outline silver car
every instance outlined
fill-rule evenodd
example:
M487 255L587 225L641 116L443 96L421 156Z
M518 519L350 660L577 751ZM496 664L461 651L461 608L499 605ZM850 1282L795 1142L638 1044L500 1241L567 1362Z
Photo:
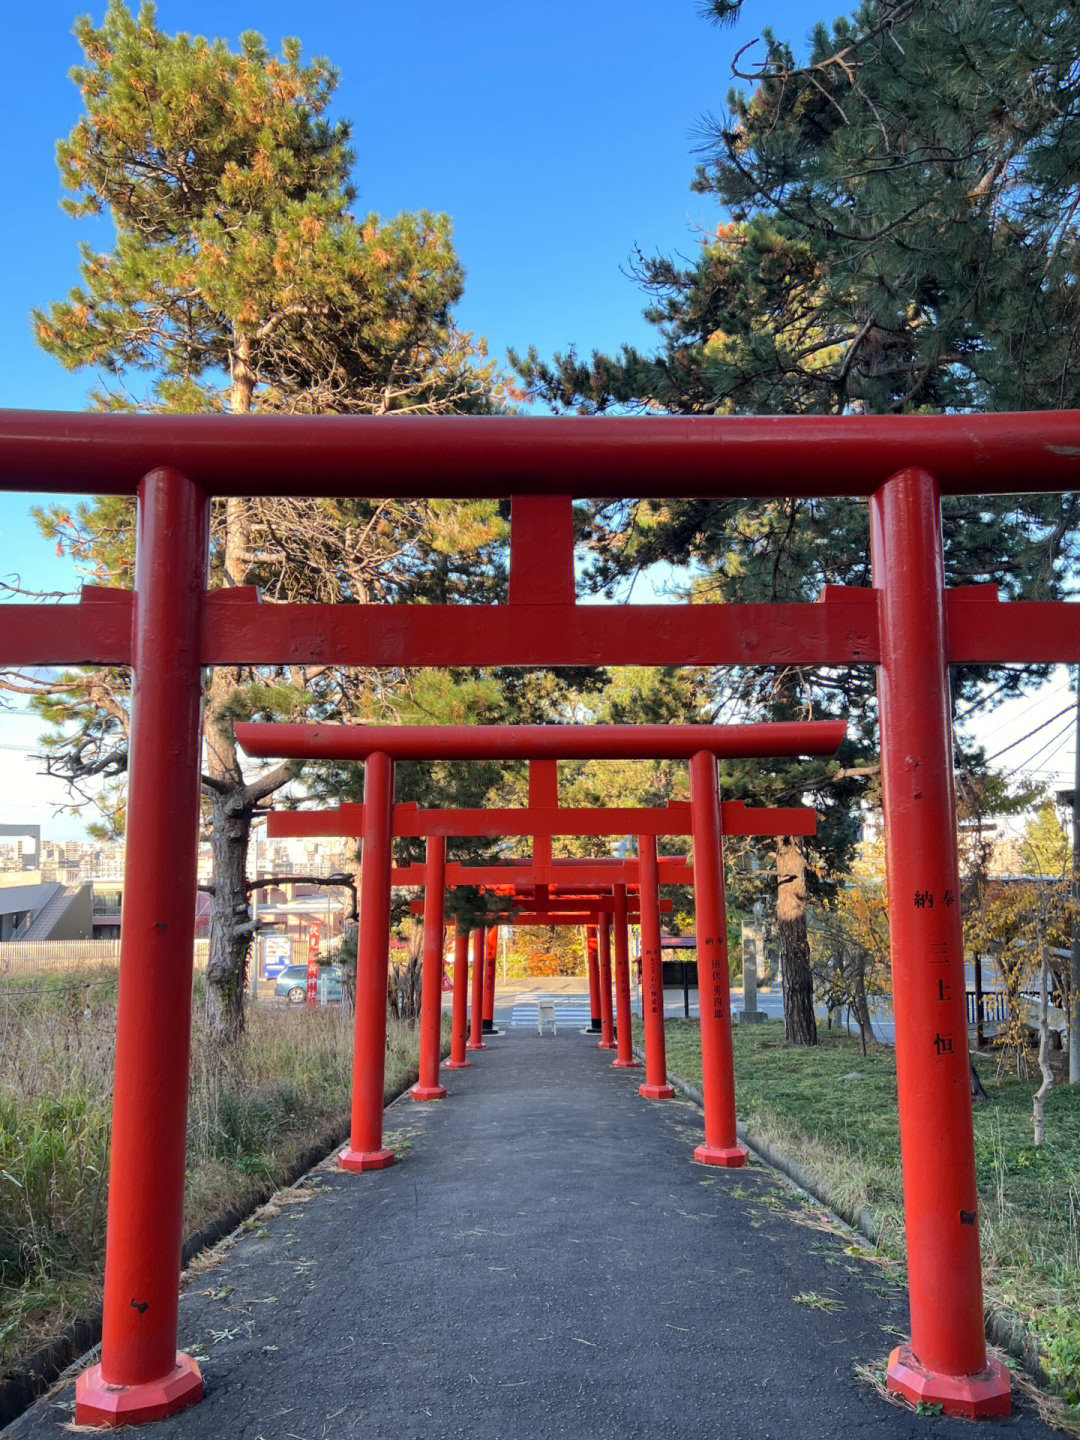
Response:
M284 998L289 1004L304 1004L307 996L308 966L304 964L287 966L277 978L274 991L276 997ZM319 1000L328 1003L340 1003L343 997L342 972L338 965L327 965L319 968Z

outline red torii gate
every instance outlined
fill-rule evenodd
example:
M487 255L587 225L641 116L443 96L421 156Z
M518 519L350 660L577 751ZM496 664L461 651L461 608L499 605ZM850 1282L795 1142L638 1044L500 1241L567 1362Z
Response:
M512 921L497 921L493 930L481 926L489 943L501 923L511 923L515 926L584 926L591 938L603 927L610 943L610 926L615 907L615 897L598 895L569 897L562 901L541 905L525 900L523 908L515 908ZM467 957L459 981L458 956L455 949L454 1000L461 994L461 1010L459 1018L457 1002L453 1007L451 1059L444 1063L449 1068L462 1068L466 1049L484 1049L482 1034L488 1033L488 1006L495 982L488 983L495 956L486 953L484 965L483 1031L479 1034L475 1028L476 1015L480 1013L474 1005L473 1038L466 1047L466 1013ZM603 1049L615 1049L611 988L612 981L609 949L606 973L598 959L598 998L601 1038L597 1045ZM416 901L411 904L413 914L426 913L426 902ZM629 905L627 918L632 923L637 917L636 908ZM670 912L673 904L669 901L661 901L660 910ZM414 1086L413 1098L428 1098L416 1095ZM637 1061L631 1059L631 1066L636 1067ZM458 929L456 935L468 934Z
M967 1055L947 671L949 664L1080 662L1080 605L1051 602L998 603L995 587L944 591L940 496L1080 489L1080 413L896 416L597 419L128 416L0 413L0 489L137 495L136 593L85 589L79 606L9 606L0 666L94 663L129 664L133 669L126 864L102 1355L78 1386L78 1423L129 1424L173 1413L202 1395L198 1365L175 1352L189 1035L202 666L313 663L394 667L528 665L878 665L912 1340L892 1355L889 1384L911 1397L966 1416L1008 1413L1008 1374L986 1360ZM210 498L253 494L407 498L512 497L510 603L496 606L260 606L253 590L206 592ZM671 497L870 497L874 590L825 588L819 604L579 607L574 602L571 495Z
M425 886L425 966L422 1002L420 1078L412 1093L416 1100L440 1100L447 1093L439 1081L442 935L444 924L443 890L456 884L490 885L505 892L512 873L520 891L532 884L534 912L554 914L548 894L554 876L562 872L561 892L595 869L633 877L640 883L644 978L651 1001L644 1014L646 1033L646 1080L640 1092L649 1099L668 1099L674 1094L666 1075L658 884L688 882L694 875L682 862L656 856L657 836L699 833L708 821L695 821L694 808L703 798L659 807L562 808L558 799L557 760L531 760L527 807L479 809L422 809L411 803L393 804L392 835L428 839L426 864L393 868L392 884ZM694 1154L705 1164L740 1165L747 1154L736 1138L721 834L814 834L817 815L807 808L750 808L741 802L721 802L715 837L696 890L698 906L711 913L714 927L704 930L712 967L707 981L710 1015L701 1025L706 1142ZM578 726L536 731L535 727L494 727L440 727L428 733L428 745L440 752L458 748L464 736L474 756L490 746L510 750L531 744L549 750L555 745L580 751L597 742L595 729L586 737ZM364 805L347 803L334 809L272 812L267 832L276 837L360 835L365 831ZM463 836L479 838L532 837L534 854L529 864L446 867L445 838ZM844 725L819 723L761 727L764 753L827 753L841 743ZM642 859L634 861L552 859L552 839L566 835L638 835ZM277 742L294 752L304 742L295 727L237 726L237 740L249 754L264 754ZM699 745L702 727L663 727L666 746ZM369 1133L379 1128L380 1144L370 1149L379 1166L390 1162L381 1146L381 1111L368 1116ZM629 984L620 1021L627 1042L619 1062L629 1060ZM373 1033L376 1050L355 1062L383 1069L383 1051ZM411 729L392 732L395 744L417 751ZM715 759L705 754L702 780L715 789ZM337 745L347 745L356 732L333 727ZM609 742L627 743L612 726L598 732ZM728 744L745 754L746 736L734 732ZM355 1144L345 1168L376 1168L357 1159ZM474 1004L472 1047L482 1049ZM640 872L655 869L657 885L649 886ZM386 960L372 952L365 959L380 969ZM718 752L725 748L723 729L711 743ZM378 1087L373 1074L364 1088L373 1095ZM583 910L576 922L597 925ZM359 745L371 756L366 730ZM726 1033L718 1038L716 1021Z
M467 952L462 963L458 947L467 946L467 932L456 932L453 1022L453 1050L447 1068L464 1068L466 1050L485 1049L482 1036L487 1029L494 998L494 973L487 968L493 957L485 957L479 930L474 948L474 978L472 1035L465 1047ZM609 905L614 916L620 893L623 899L624 924L639 919L635 883L631 886L612 879L609 869L611 900L599 898L600 886L595 882L588 893L562 894L574 890L573 886L536 884L536 892L550 892L549 907L574 905L586 907L572 913L575 922L588 925ZM453 864L445 867L447 889L464 884L525 896L532 893L525 882L528 866L471 867ZM628 961L624 996L618 991L625 1022L616 1065L635 1069L638 1063L633 1057L630 1030L630 994ZM662 883L687 884L692 879L692 870L683 861L663 857ZM514 924L548 924L543 915L557 916L562 924L571 918L565 910L538 911L535 901L527 901L531 910L515 914ZM394 867L393 884L413 886L424 884L425 866ZM608 869L606 861L569 862L582 866L586 879ZM505 884L506 875L499 870L513 868L518 884ZM610 1035L603 1031L603 1016L601 1048L613 1048ZM426 913L425 902L413 902L413 913ZM660 901L660 909L670 911L671 901ZM563 871L568 862L554 862ZM465 968L458 976L461 962Z
M595 833L579 827L602 812L565 810L558 806L555 761L541 761L530 765L530 814L536 814L535 828L550 827L556 818L568 828L537 836L532 834L534 821L523 827L521 809L474 811L422 810L413 802L394 803L394 837L431 838L470 834L474 836L534 835L533 857L528 863L467 866L440 861L445 888L467 885L504 891L561 894L567 890L571 869L579 884L627 889L626 880L636 890L636 864L601 858L590 861L551 859L552 833ZM268 834L278 838L334 835L355 836L363 834L364 805L346 803L332 810L274 811L269 814ZM458 1045L458 1030L464 1036L467 1007L464 971L459 986L458 949L469 942L457 935L455 953L454 1047L448 1067L465 1068L465 1039ZM488 991L481 992L483 964L474 965L473 1033L467 1048L484 1049L480 1028L487 1023ZM420 1089L432 1092L426 1098L441 1098L439 1082L429 1074L438 1069L438 1031L424 1030L435 1058L422 1067ZM426 887L426 865L392 868L392 883L396 886ZM665 857L660 862L664 883L689 884L693 874L684 861ZM629 1050L629 981L626 990L626 1054L616 1063L637 1066ZM425 963L435 954L435 919L425 930ZM743 833L742 802L729 802L735 833ZM620 834L621 818L610 825L597 824L598 832ZM624 810L643 826L650 812ZM480 942L473 949L484 959ZM789 811L794 821L799 812ZM628 919L633 902L628 900Z
M706 1139L696 1157L714 1164L741 1163L745 1156L736 1137L725 910L720 834L722 812L717 789L716 758L834 754L846 734L845 722L790 722L758 725L401 727L255 724L237 724L236 740L250 757L362 760L365 768L357 962L352 1135L338 1163L350 1170L382 1169L394 1160L382 1144L382 1102L386 1036L385 983L393 877L392 846L395 828L394 763L400 760L528 760L534 764L569 759L686 758L690 763L691 793L689 829L694 838L699 937L711 961L699 976ZM588 819L589 811L560 811L553 763L530 772L530 808L476 813L403 810L402 827L436 833L439 843L430 848L422 879L428 894L441 896L448 882L445 849L446 833L538 834L546 853L534 865L486 867L510 884L517 868L531 884L553 878L558 869L579 886L592 867L639 884L643 941L643 975L647 976L645 1099L668 1099L674 1093L666 1078L659 915L658 827L671 824L675 806L655 811L607 811L604 821ZM552 862L551 837L570 825L625 835L628 822L643 825L637 862ZM437 1099L439 960L425 968L425 1009L431 1019L423 1026L421 1084L425 1096ZM426 927L433 951L443 926L441 914ZM730 812L752 826L753 811L744 806ZM359 816L349 817L352 834Z
M602 894L598 888L575 895L553 896L544 901L530 898L521 886L515 899L513 895L514 886L484 886L493 892L506 891L510 894L514 908L512 917L483 927L490 947L491 938L502 924L517 926L584 926L593 938L602 924L610 925L615 910L614 885L609 894ZM484 966L484 995L482 1015L482 1033L489 1033L495 983L492 971L495 956L486 952ZM599 1016L599 1024L594 1029L601 1033L600 1049L614 1049L612 1016L608 1012L605 1030L604 1005L600 995L600 960L597 956L597 998L593 1013ZM639 920L640 912L636 895L627 895L627 921L634 924ZM412 914L427 914L427 899L410 903ZM660 912L669 914L673 908L671 900L660 900ZM590 1004L593 999L590 953ZM451 1043L457 1044L456 1020ZM484 1048L481 1039L479 1044L473 1042L471 1048ZM395 870L395 885L400 883Z
M600 930L598 966L599 972L601 1033L600 1048L618 1050L613 1065L620 1068L638 1068L632 1050L630 984L627 925L641 917L637 897L629 892L631 887L616 883L607 897L595 889L590 893L549 897L546 909L538 908L540 902L525 900L528 909L515 911L514 924L578 923ZM459 978L459 952L456 947L451 1059L446 1062L448 1068L462 1068L464 1049L467 955ZM611 924L621 918L621 959L616 974L620 1028L617 1047L615 1042L611 992L612 976L610 945ZM474 1003L474 1030L468 1049L485 1049L475 1018L479 1011ZM673 902L660 900L660 912L671 911ZM424 910L424 902L413 902L414 912ZM486 1024L488 991L485 986L484 1015ZM512 892L516 887L494 886L490 888ZM579 910L556 909L560 906L581 906Z

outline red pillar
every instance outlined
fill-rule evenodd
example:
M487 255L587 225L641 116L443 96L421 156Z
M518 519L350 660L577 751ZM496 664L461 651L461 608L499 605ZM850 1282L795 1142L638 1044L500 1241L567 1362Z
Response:
M598 929L596 925L587 925L586 930L586 944L590 1005L590 1023L588 1028L591 1033L599 1033L601 1029L599 959L599 950Z
M601 1024L601 1038L598 1044L599 1048L608 1050L616 1048L613 1036L612 988L611 929L611 917L606 913L601 915L598 928L600 1008Z
M625 884L617 884L614 888L614 909L613 918L617 1033L618 1054L612 1065L617 1068L638 1068L639 1063L632 1053L632 1019L628 928L627 915L627 893Z
M197 1362L176 1350L184 1197L201 731L200 622L208 553L208 497L174 471L158 470L145 477L139 488L124 915L122 928L101 1361L81 1375L76 1386L76 1424L106 1426L133 1424L169 1416L202 1398L202 1381Z
M652 835L639 837L640 924L642 953L642 981L646 1058L646 1082L638 1088L644 1098L658 1100L673 1098L675 1091L667 1081L663 1005L662 956L659 904L659 887L656 839Z
M444 913L445 863L446 844L444 836L427 838L425 876L424 943L421 1008L419 1079L409 1092L412 1100L419 1102L439 1100L446 1097L446 1090L439 1080L442 1004L442 967L445 924Z
M485 934L484 927L480 926L473 930L473 965L470 1037L467 1043L467 1050L478 1050L486 1048L482 1036L482 1019L484 984Z
M455 932L455 946L453 988L451 1055L445 1066L452 1069L468 1068L471 1062L467 1059L466 1046L468 1027L468 963L469 931L458 928Z
M365 761L364 810L357 956L352 1121L349 1147L338 1156L340 1165L351 1172L384 1168L394 1163L394 1153L382 1146L387 1012L387 989L392 867L394 764L385 753L376 752Z
M496 984L496 967L498 947L498 925L489 928L486 933L483 1016L482 1033L487 1034L497 1034L494 1022L494 1008Z
M913 1401L942 1406L946 1413L971 1417L998 1416L1010 1413L1009 1371L986 1357L968 1052L945 625L940 495L934 478L915 468L892 476L873 496L870 509L874 584L878 588L881 655L878 683L896 1036L896 1054L910 1294L911 1342L891 1354L887 1385Z
M730 983L721 827L721 810L717 786L716 760L712 754L700 751L690 761L698 977L705 1133L705 1143L694 1150L696 1161L730 1168L744 1165L749 1152L737 1140L730 1001Z

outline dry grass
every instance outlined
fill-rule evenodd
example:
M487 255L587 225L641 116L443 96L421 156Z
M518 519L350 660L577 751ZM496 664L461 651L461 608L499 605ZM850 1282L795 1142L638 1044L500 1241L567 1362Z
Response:
M988 1355L1010 1368L1014 1399L1037 1415L1039 1419L1051 1429L1080 1440L1080 1422L1075 1408L1057 1396L1047 1394L1023 1370L1018 1370L1010 1357L995 1347L987 1346ZM857 1363L853 1368L856 1379L870 1387L884 1401L914 1414L926 1414L933 1413L930 1407L914 1405L901 1395L886 1388L888 1357L883 1354L875 1364Z
M0 1377L77 1316L99 1306L104 1243L116 1002L115 971L0 986ZM225 1059L207 1044L198 992L193 1010L185 1229L188 1234L280 1183L304 1152L336 1126L343 1130L350 1102L352 1051L352 1017L335 1007L314 1011L265 1005L249 1009L247 1033L238 1055ZM400 1092L417 1072L418 1032L390 1021L386 1077L387 1098Z

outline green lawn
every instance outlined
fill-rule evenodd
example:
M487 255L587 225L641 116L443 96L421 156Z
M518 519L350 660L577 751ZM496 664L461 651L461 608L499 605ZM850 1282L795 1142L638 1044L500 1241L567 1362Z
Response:
M990 1099L975 1106L975 1133L986 1299L1039 1333L1048 1372L1074 1404L1080 1397L1080 1087L1056 1087L1046 1104L1047 1141L1037 1150L1032 1143L1031 1098L1037 1083L997 1077L996 1059L978 1056L976 1064ZM870 1209L883 1250L903 1256L902 1196L894 1055L890 1047L875 1047L864 1058L856 1041L824 1032L818 1048L788 1047L779 1021L734 1029L737 1108L752 1137L767 1141L799 1162L840 1203L854 1211ZM668 1072L700 1085L700 1052L696 1021L667 1022Z

